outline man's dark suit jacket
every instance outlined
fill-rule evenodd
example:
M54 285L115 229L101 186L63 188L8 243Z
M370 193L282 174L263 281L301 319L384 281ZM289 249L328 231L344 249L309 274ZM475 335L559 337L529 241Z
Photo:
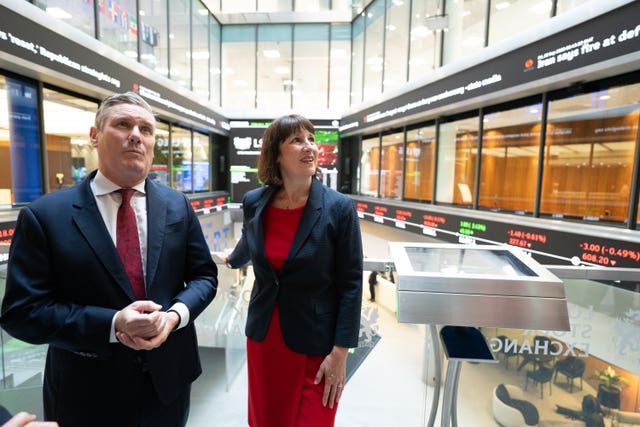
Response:
M190 324L171 333L164 344L152 351L135 351L118 343L109 343L110 330L114 314L134 301L134 295L115 246L103 221L90 186L95 171L79 185L44 195L20 211L10 249L5 295L2 304L1 326L14 337L33 344L49 344L45 374L44 399L47 419L57 420L58 414L71 412L78 420L85 416L86 425L108 425L104 420L120 412L119 402L127 402L135 372L148 371L160 399L166 403L173 401L201 372L196 335L193 321L215 297L217 284L217 270L206 243L197 217L185 195L166 186L146 180L148 241L146 267L146 297L167 309L177 301L184 303L190 311ZM130 419L132 414L126 414L123 419ZM124 421L115 425L128 425Z
M323 185L318 179L313 179L311 190L290 250L280 274L276 273L266 257L263 235L262 213L277 191L278 187L265 187L247 192L243 200L244 221L242 237L228 260L231 266L239 267L251 260L256 280L252 291L246 327L247 337L261 342L265 337L274 307L277 302L279 308L283 338L288 347L295 352L312 355L325 355L331 352L333 345L350 348L357 347L360 324L363 254L358 217L351 199Z

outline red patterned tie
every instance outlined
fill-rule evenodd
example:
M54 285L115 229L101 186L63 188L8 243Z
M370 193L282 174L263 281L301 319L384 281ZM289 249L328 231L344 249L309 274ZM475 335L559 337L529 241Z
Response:
M145 289L139 240L135 214L130 202L132 196L135 190L131 189L120 189L119 191L122 197L122 202L118 210L117 217L116 246L137 300L145 299Z

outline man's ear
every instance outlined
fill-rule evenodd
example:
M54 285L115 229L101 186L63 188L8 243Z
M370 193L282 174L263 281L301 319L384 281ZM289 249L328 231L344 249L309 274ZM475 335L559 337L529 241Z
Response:
M92 126L89 133L90 139L90 141L93 147L97 147L98 142L98 138L97 137L98 131L96 127L94 126Z

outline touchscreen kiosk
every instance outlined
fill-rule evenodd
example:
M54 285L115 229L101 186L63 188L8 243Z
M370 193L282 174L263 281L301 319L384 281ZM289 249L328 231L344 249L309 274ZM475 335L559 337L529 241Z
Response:
M398 318L399 322L465 326L568 331L570 326L563 282L520 249L511 246L392 242L389 246L398 276L397 284L398 296Z

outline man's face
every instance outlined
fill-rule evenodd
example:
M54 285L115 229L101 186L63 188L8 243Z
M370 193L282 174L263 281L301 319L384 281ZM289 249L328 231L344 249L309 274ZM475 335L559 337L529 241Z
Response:
M111 181L123 187L130 187L144 180L148 174L153 159L155 139L155 118L151 113L142 107L135 104L124 103L111 106L100 130L92 126L90 133L92 145L98 150L99 164L100 171Z

